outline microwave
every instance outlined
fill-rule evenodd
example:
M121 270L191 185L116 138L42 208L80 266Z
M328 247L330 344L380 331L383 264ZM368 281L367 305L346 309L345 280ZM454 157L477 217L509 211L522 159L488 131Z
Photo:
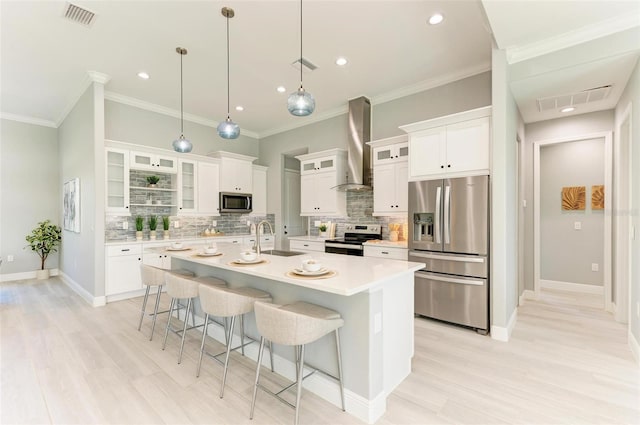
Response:
M252 194L240 193L220 192L219 196L220 198L220 213L248 213L252 212Z

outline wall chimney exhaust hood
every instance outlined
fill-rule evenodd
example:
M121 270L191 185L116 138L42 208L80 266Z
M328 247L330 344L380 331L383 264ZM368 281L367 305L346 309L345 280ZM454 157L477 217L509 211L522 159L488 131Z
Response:
M371 147L366 143L370 141L371 107L370 100L364 97L360 97L349 101L348 118L348 148L347 171L347 183L336 186L332 188L341 192L350 191L357 191L372 190L371 160L370 155Z

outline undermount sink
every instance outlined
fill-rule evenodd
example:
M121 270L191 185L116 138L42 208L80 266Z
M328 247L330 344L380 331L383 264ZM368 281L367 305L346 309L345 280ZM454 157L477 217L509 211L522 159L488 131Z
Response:
M262 250L261 253L264 254L279 256L287 257L301 255L306 254L303 252L290 251L278 250L273 249L271 250Z

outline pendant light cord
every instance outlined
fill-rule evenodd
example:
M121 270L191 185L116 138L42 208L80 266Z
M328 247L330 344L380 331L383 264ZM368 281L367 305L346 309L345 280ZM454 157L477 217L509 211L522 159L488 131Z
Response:
M303 27L302 20L302 15L303 17L302 10L302 0L300 2L300 75L301 83L300 87L302 90L303 86L303 75L302 77L303 71L303 62L302 43L303 45L302 39L303 35L302 34L302 25Z
M227 90L227 104L228 120L230 117L230 90L229 83L230 85L230 80L229 76L230 74L229 43L229 18L228 13L226 17L227 31Z
M180 85L181 99L181 137L184 137L183 124L183 57L184 55L181 50L180 55L180 69L181 81Z

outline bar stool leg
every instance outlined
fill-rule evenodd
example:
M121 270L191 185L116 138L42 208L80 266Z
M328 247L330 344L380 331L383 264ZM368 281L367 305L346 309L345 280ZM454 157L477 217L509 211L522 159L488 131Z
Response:
M245 335L244 332L244 315L240 315L241 336L241 352L243 356L245 355L244 346Z
M203 356L205 344L205 339L207 334L207 330L209 321L209 313L205 314L204 323L203 333L199 357L197 370L196 377L199 377L200 372L201 368L201 364Z
M230 358L231 347L231 343L232 339L236 316L231 317L229 345L227 345L223 376L221 384L221 388L219 397L223 399L224 393L224 389L227 375L229 358Z
M146 307L147 302L150 289L150 288L149 284L148 286L147 284L145 293L142 307L141 312L139 323L137 330L140 331L143 319L145 313Z
M273 352L273 345L271 341L269 341L269 345L270 361L271 372L274 372Z
M164 339L163 343L162 350L165 350L167 339L168 333L170 328L170 324L172 316L173 309L176 301L173 297L171 300L168 317L167 325L165 331Z
M342 407L342 411L345 411L345 401L343 381L342 365L341 358L340 340L339 333L339 328L335 330L336 342L336 346L338 365L338 372L340 391Z
M182 356L187 327L188 323L188 317L191 307L192 303L192 299L190 297L188 300L187 309L185 314L185 318L184 323L182 335L181 344L178 362L180 365Z
M299 409L301 397L303 376L304 358L304 345L300 345L300 356L298 368L297 379L297 390L295 412L295 419L294 424L297 425L299 421Z
M265 342L264 337L261 337L260 344L259 353L257 363L256 372L256 376L255 380L252 400L250 412L250 419L253 419L254 410L257 393L259 382L261 364L263 353Z
M156 321L158 313L160 299L162 290L162 286L158 286L158 291L156 297L155 305L154 309L154 313L152 322L152 326L150 338L149 340L151 341L153 337Z

